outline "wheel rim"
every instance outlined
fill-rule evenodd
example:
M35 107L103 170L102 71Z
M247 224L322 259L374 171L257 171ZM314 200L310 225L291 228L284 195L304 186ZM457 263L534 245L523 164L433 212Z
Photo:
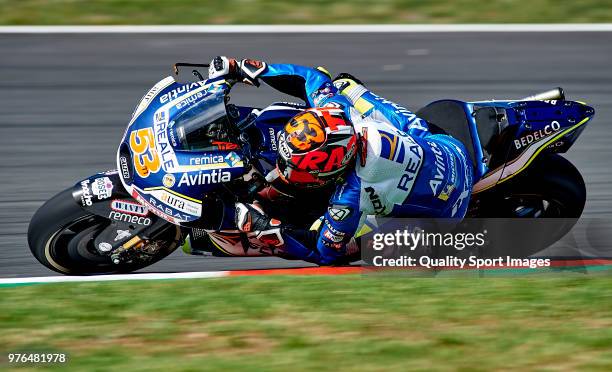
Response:
M82 268L91 267L91 262L96 262L100 265L105 263L110 264L110 258L98 255L92 243L95 236L107 226L109 222L101 217L93 215L87 215L72 222L55 233L48 241L45 248L45 254L49 262L55 267L66 273L70 273L74 271L66 267L74 266L74 264L67 264L66 260L77 261L84 266Z
M505 208L508 215L519 218L548 218L563 217L565 208L562 203L554 199L546 198L541 195L523 194L525 195L516 194L505 198Z

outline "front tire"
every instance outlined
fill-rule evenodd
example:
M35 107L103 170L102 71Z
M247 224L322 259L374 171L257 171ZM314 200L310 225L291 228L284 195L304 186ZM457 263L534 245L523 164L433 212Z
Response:
M165 244L153 258L147 261L127 264L113 264L109 256L99 255L93 245L94 238L111 223L108 219L89 213L81 208L74 200L72 196L72 189L67 189L50 199L39 208L32 218L28 230L28 241L31 252L41 264L54 271L68 275L82 275L124 273L134 271L150 265L164 258L178 247L181 235L179 227L171 225L163 235Z

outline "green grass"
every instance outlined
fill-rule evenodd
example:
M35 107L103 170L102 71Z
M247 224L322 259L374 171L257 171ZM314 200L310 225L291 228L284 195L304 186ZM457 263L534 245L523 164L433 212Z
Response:
M141 371L242 369L255 371L320 370L471 370L511 369L612 370L612 291L609 278L576 278L420 279L416 278L343 276L339 277L249 277L208 280L38 285L0 289L0 360L10 351L57 351L69 353L69 367L79 370L132 370Z
M559 1L555 0L433 0L429 1L421 0L313 0L302 2L282 0L229 0L221 1L183 0L179 1L159 0L0 0L0 25L23 25L28 24L55 25L76 24L89 25L112 24L301 24L336 23L340 24L397 23L405 24L414 23L569 23L612 22L612 0Z

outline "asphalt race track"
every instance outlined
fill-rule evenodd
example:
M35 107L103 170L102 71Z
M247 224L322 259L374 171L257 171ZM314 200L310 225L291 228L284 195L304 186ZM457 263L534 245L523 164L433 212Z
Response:
M518 98L558 86L563 86L569 99L582 100L596 108L596 116L567 156L583 172L589 194L584 216L599 217L612 215L612 130L608 121L612 114L612 33L447 33L291 35L257 34L178 34L168 35L108 34L0 35L0 152L2 176L0 187L0 277L53 275L32 257L26 244L26 232L30 217L43 202L86 176L113 168L116 148L133 109L143 94L157 81L170 74L170 65L176 61L206 62L216 55L260 58L269 61L325 66L334 74L346 70L360 77L375 92L415 110L430 101L443 98L469 99ZM179 252L145 270L159 272L195 271L304 266L302 262L290 262L272 258L255 259L191 257ZM232 96L232 103L264 106L275 100L288 100L271 89L238 86Z

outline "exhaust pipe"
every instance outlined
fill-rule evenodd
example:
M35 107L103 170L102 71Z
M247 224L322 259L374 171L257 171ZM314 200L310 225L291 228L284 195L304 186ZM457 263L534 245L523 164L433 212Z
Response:
M557 87L557 88L547 91L530 96L521 99L521 101L527 101L548 100L565 100L565 97L563 89L561 87Z

